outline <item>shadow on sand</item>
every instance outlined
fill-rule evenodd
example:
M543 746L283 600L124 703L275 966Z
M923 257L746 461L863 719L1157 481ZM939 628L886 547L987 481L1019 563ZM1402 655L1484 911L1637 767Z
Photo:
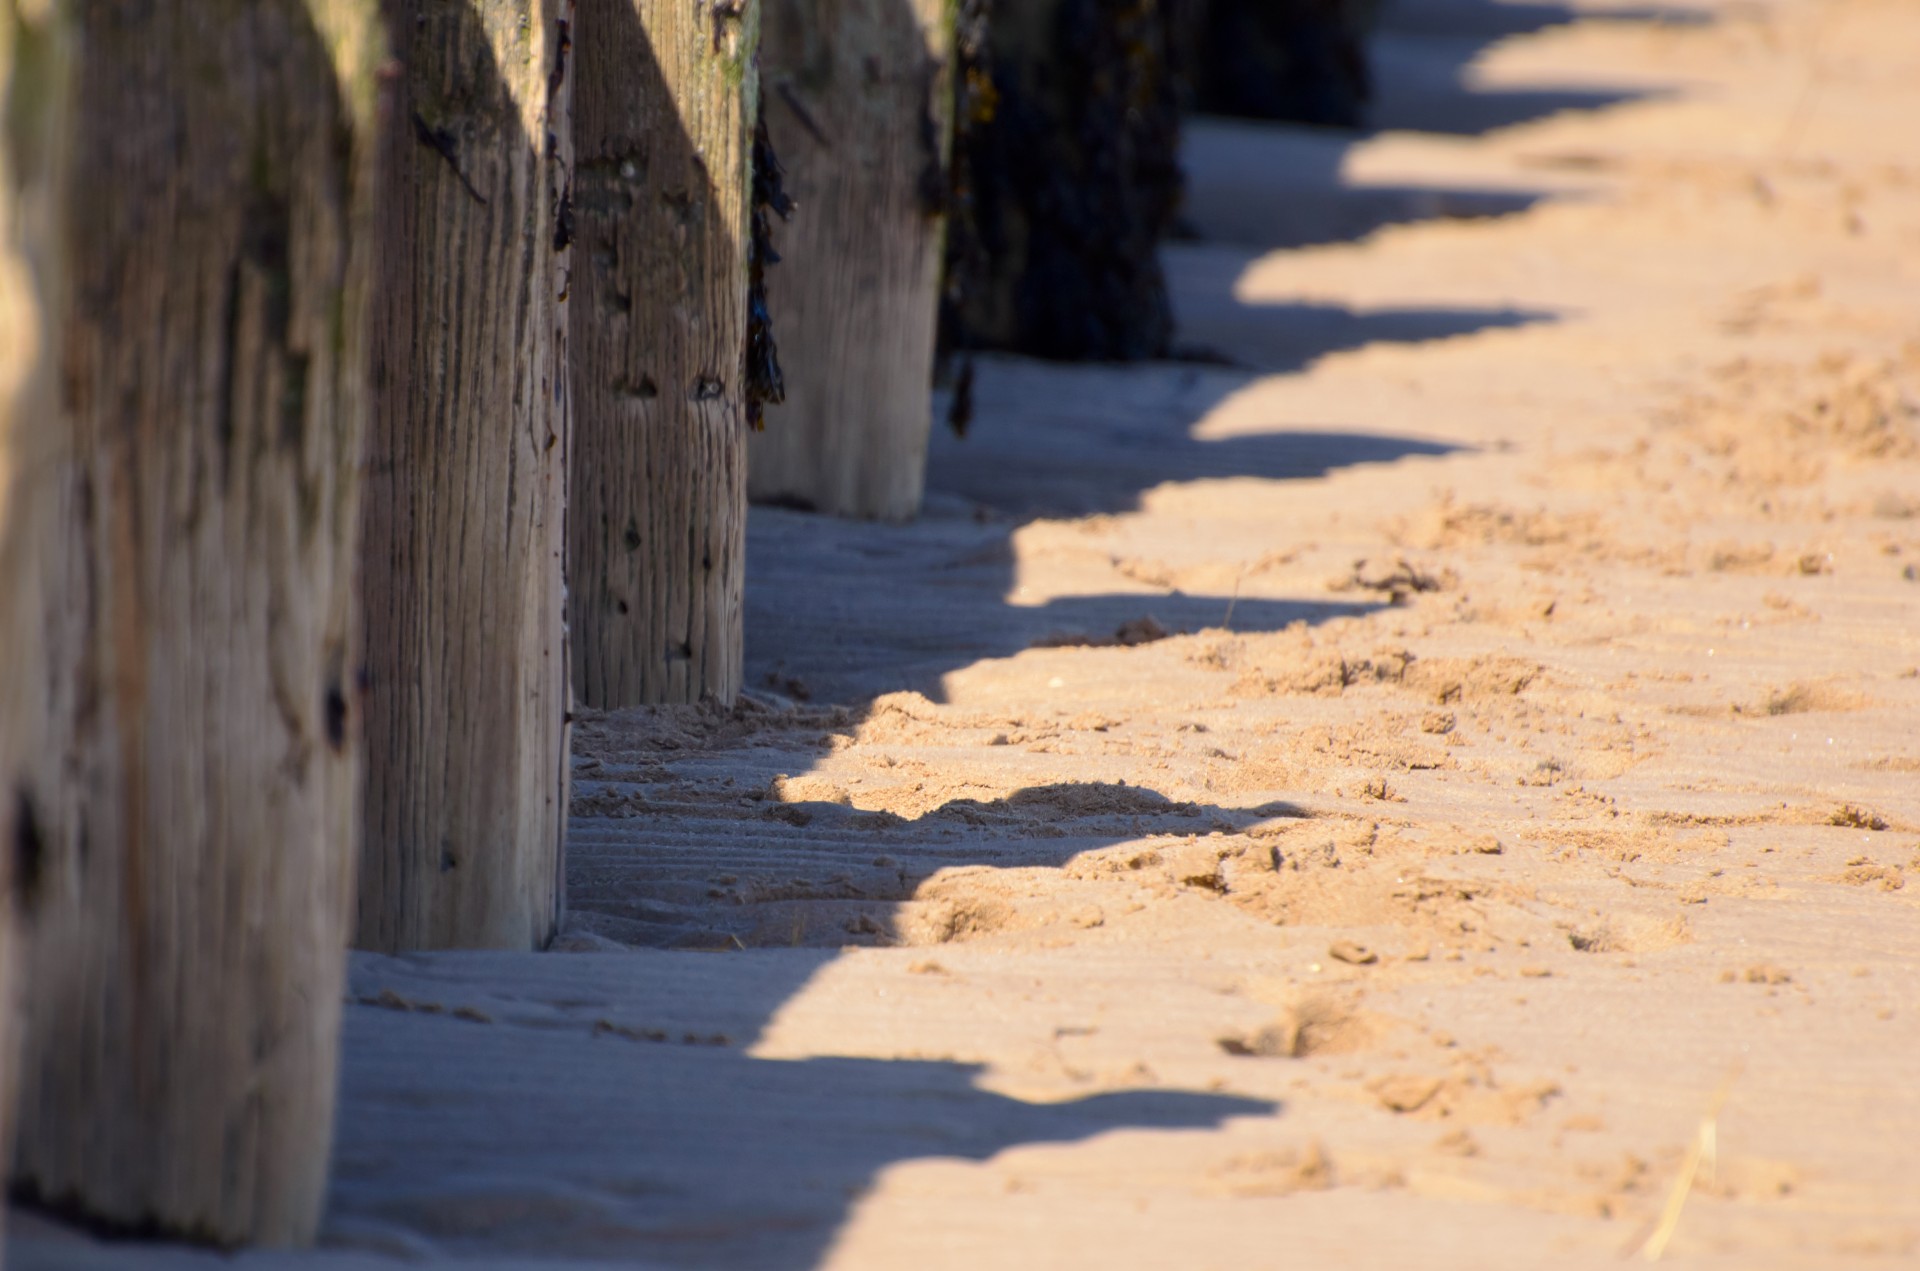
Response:
M1117 1091L1059 1103L1031 1103L979 1088L980 1065L941 1059L892 1060L830 1056L791 1060L757 1058L744 1050L779 1007L840 955L830 948L780 948L719 955L642 950L604 955L440 955L430 959L364 958L355 965L355 987L375 1002L349 1008L345 1078L354 1102L338 1143L331 1243L400 1254L553 1259L555 1264L724 1268L805 1268L821 1259L849 1209L889 1164L920 1156L979 1162L1022 1144L1080 1141L1118 1129L1173 1130L1218 1126L1225 1118L1274 1114L1271 1102L1168 1090Z
M1505 176L1482 183L1445 185L1354 180L1346 169L1352 149L1369 135L1390 132L1457 139L1536 122L1567 112L1588 112L1669 97L1670 93L1632 86L1573 89L1490 88L1475 82L1475 65L1500 41L1546 32L1578 21L1619 26L1690 27L1712 20L1703 10L1661 4L1587 12L1562 3L1498 3L1487 0L1388 0L1370 47L1375 93L1367 131L1268 127L1216 117L1189 121L1181 143L1188 195L1183 225L1187 239L1267 251L1357 240L1387 226L1435 220L1471 220L1519 214L1578 185L1527 185Z

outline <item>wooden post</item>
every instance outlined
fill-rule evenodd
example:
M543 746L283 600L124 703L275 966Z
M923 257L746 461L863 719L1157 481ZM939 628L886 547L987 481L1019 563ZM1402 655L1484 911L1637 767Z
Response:
M16 3L0 5L0 218L0 1159L12 1158L18 1077L18 997L24 921L30 922L46 864L46 826L27 769L43 739L44 688L34 673L47 664L44 642L56 634L43 620L44 571L59 560L57 502L49 475L59 457L57 348L54 343L61 283L64 181L71 94L71 32L62 10Z
M1180 196L1177 109L1170 59L1170 15L1159 0L1022 0L992 5L989 25L995 101L989 120L972 125L963 155L974 223L987 265L965 280L955 316L960 329L943 332L944 341L954 348L994 348L1066 360L1131 360L1167 354L1173 322L1157 249L1172 226Z
M741 682L744 555L750 168L758 75L754 67L760 0L697 4L684 0L580 0L576 51L572 375L575 434L570 524L575 686L580 701L597 708L734 698Z
M953 95L952 78L953 0L766 0L761 59L767 128L800 211L778 236L779 267L768 280L768 300L785 374L785 403L749 442L749 496L846 516L905 521L918 513L924 484Z
M7 518L34 527L32 562L9 557L0 595L37 634L33 664L7 667L31 692L11 699L7 731L32 747L11 757L5 797L30 809L43 858L36 921L25 976L16 1189L107 1224L151 1226L222 1244L306 1242L315 1233L326 1180L358 817L359 718L353 597L363 433L372 129L380 42L373 0L266 0L221 8L217 22L188 0L76 0L77 49L56 299L60 407L31 422L38 445Z
M383 137L373 364L374 391L363 544L367 772L356 944L379 950L462 947L542 948L556 931L567 798L566 488L569 441L564 290L568 243L571 0L385 0L390 46L400 66Z
M1364 42L1374 24L1381 0L1174 0L1176 57L1192 108L1205 112L1346 128L1363 127L1372 86Z

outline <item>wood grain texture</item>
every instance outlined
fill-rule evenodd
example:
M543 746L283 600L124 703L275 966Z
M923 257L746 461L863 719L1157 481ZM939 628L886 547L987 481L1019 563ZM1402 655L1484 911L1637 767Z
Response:
M86 0L75 5L79 36L56 314L62 402L34 425L42 447L16 513L37 530L27 587L4 580L9 605L34 629L33 665L8 664L32 692L10 702L8 729L32 741L5 778L9 795L32 805L45 856L26 984L16 1187L109 1224L146 1224L220 1243L308 1241L320 1216L331 1137L344 950L352 896L359 754L353 593L366 387L367 222L379 38L372 0L273 0L216 6Z
M918 513L924 486L944 219L942 211L951 134L953 5L946 0L766 0L761 57L768 129L799 211L776 232L780 263L768 276L769 305L785 371L786 400L749 441L749 497L847 516L906 521Z
M676 0L581 0L576 54L574 207L576 239L571 311L575 447L570 524L575 695L592 708L733 698L741 682L744 561L746 409L744 374L751 136L756 107L759 0L732 6Z
M566 370L565 225L569 158L571 0L390 0L384 5L392 49L401 66L383 136L371 427L363 544L367 770L356 945L379 950L461 947L543 948L556 930L567 787L566 490L569 429Z

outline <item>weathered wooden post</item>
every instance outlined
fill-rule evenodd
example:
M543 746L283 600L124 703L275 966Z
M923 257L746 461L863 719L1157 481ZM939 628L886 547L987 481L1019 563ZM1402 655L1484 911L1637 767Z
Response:
M25 921L30 919L46 857L44 816L27 775L27 764L40 744L44 689L33 672L47 664L43 641L56 634L42 621L43 571L58 560L46 536L57 531L58 504L45 477L57 456L58 377L53 345L61 283L65 138L70 108L71 36L65 14L51 5L0 5L0 210L0 1003L0 1159L10 1159L13 1150L19 1021L15 1009Z
M567 790L566 489L570 432L566 373L571 0L384 0L396 76L384 127L373 343L373 396L363 550L367 769L356 944L375 949L542 947L556 931Z
M785 372L785 403L749 444L749 491L752 498L854 517L905 520L917 514L923 493L952 122L953 0L766 0L760 66L769 134L786 170L786 187L802 210L779 236L780 267L769 283L768 298Z
M575 685L579 699L594 708L733 698L741 682L746 443L751 404L746 369L752 142L756 112L759 0L580 0L575 58L574 270L570 304L575 441L570 524Z
M984 266L967 279L943 338L959 348L995 348L1066 360L1130 360L1166 354L1173 322L1157 249L1172 226L1180 196L1177 102L1170 58L1171 16L1157 0L1006 0L991 7L990 36L994 101L990 118L973 126L962 156Z
M8 550L0 585L14 630L31 628L30 665L8 658L7 735L6 798L42 855L35 926L25 976L15 1187L114 1224L148 1224L220 1243L308 1241L319 1220L331 1138L338 1028L358 822L359 719L353 597L366 391L367 223L380 40L373 0L267 0L222 8L217 21L187 1L72 0L77 40L70 122L59 142L72 169L57 216L53 343L62 382L57 407L39 399L7 506L8 527L28 525L29 560Z

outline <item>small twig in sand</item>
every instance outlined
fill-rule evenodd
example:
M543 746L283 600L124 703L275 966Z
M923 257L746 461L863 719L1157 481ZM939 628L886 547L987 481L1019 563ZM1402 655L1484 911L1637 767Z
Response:
M1232 618L1237 602L1239 592L1247 567L1244 559L1238 569L1231 596L1223 620L1222 626L1224 630L1230 631Z
M1704 1171L1709 1185L1713 1185L1717 1167L1717 1117L1741 1071L1738 1064L1726 1076L1710 1102L1654 1229L1636 1252L1647 1262L1658 1261L1674 1233L1696 1178Z
M1837 15L1841 6L1834 6L1820 13L1812 36L1807 42L1807 70L1800 89L1789 112L1788 118L1774 144L1773 155L1780 160L1789 158L1812 111L1816 95L1824 85L1825 75L1821 59L1828 39L1838 25Z

